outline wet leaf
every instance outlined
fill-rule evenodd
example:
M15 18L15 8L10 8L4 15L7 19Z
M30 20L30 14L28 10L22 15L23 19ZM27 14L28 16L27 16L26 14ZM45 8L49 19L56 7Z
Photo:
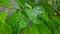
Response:
M38 19L40 18L45 18L45 12L42 6L37 6L32 9L27 9L25 10L27 15L33 23L39 24L43 23L42 20ZM39 18L38 17L39 15Z
M13 12L13 14L9 16L6 20L7 21L5 22L11 26L13 31L12 30L12 34L18 34L21 29L27 26L27 20L26 16L20 13L20 11L17 11Z

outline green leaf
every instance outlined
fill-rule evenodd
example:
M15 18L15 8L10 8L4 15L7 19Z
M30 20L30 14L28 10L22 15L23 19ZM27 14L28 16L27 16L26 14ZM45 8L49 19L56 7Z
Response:
M11 0L0 0L0 6L11 6L12 5L10 1Z
M7 24L5 23L5 19L7 15L8 11L8 10L3 11L5 12L0 12L0 34L12 34L12 32L11 27Z
M39 34L39 32L35 24L31 24L31 26L29 26L24 29L23 28L23 33L26 34Z
M41 19L38 19L41 18L45 18L45 12L42 6L37 6L32 9L26 9L25 11L27 15L33 23L39 24L43 23ZM39 18L38 17L39 15Z
M21 7L19 8L24 8L25 6L25 4L26 0L22 1L24 0L13 0Z
M36 0L27 0L27 3L31 5L33 7L35 7L37 5L35 1Z
M48 25L47 25L51 31L51 34L59 34L60 33L58 24L56 22L54 19L49 19L48 21Z
M58 23L60 26L60 17L58 16L53 16L52 19L54 19L56 23Z
M13 13L13 14L9 16L6 20L7 21L5 22L11 26L13 31L12 34L18 34L23 27L24 29L27 25L27 19L25 15L21 14L21 12L20 11L16 11L14 12Z
M10 9L16 9L16 7L12 4L10 0L0 0L0 6Z
M49 5L47 1L48 0L40 0L39 3L40 1L39 5L42 5L44 7L46 14L47 12L49 16L50 15L51 17L51 15L55 15L55 12L53 11L55 11L53 6Z
M12 34L12 32L11 28L8 24L4 23L3 22L0 26L0 34Z
M8 10L3 11L5 12L0 12L0 24L5 22L5 19L8 13Z
M25 4L26 0L22 1L24 0L13 0L19 4L21 4L19 3Z
M38 29L40 34L51 34L50 29L48 29L48 27L44 24L39 24L38 26L37 24L37 29Z

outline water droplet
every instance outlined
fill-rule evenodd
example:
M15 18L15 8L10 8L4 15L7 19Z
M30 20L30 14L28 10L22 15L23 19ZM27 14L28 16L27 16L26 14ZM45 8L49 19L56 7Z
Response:
M42 13L41 11L40 13Z

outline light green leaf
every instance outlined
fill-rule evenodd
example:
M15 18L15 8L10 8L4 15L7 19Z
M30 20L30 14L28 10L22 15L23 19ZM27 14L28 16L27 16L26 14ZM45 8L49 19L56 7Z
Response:
M11 28L8 24L4 23L3 22L0 26L0 34L12 34L12 32Z
M0 12L0 23L6 22L5 21L5 19L8 13L8 10L3 11L5 12Z
M27 9L25 10L27 15L33 23L39 24L43 23L41 19L38 19L41 18L45 18L45 12L42 6L37 6L32 9ZM39 15L39 18L38 17Z

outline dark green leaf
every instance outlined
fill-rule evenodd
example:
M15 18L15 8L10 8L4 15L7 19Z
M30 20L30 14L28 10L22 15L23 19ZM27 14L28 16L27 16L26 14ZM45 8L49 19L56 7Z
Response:
M14 11L16 12L12 12L14 13L6 19L6 23L10 25L12 27L13 33L14 34L18 34L21 29L27 26L27 20L26 16L20 13L20 11Z
M35 7L37 5L35 1L36 0L27 0L27 3L31 5L33 7Z
M48 29L48 27L44 24L39 24L41 25L37 25L37 29L38 29L40 34L51 34L50 29Z
M54 19L53 20L52 19L51 20L50 19L48 20L48 25L47 25L51 31L51 34L59 34L60 31L59 31L59 26L57 25L57 23L55 23L56 22ZM55 22L54 22L55 21Z

